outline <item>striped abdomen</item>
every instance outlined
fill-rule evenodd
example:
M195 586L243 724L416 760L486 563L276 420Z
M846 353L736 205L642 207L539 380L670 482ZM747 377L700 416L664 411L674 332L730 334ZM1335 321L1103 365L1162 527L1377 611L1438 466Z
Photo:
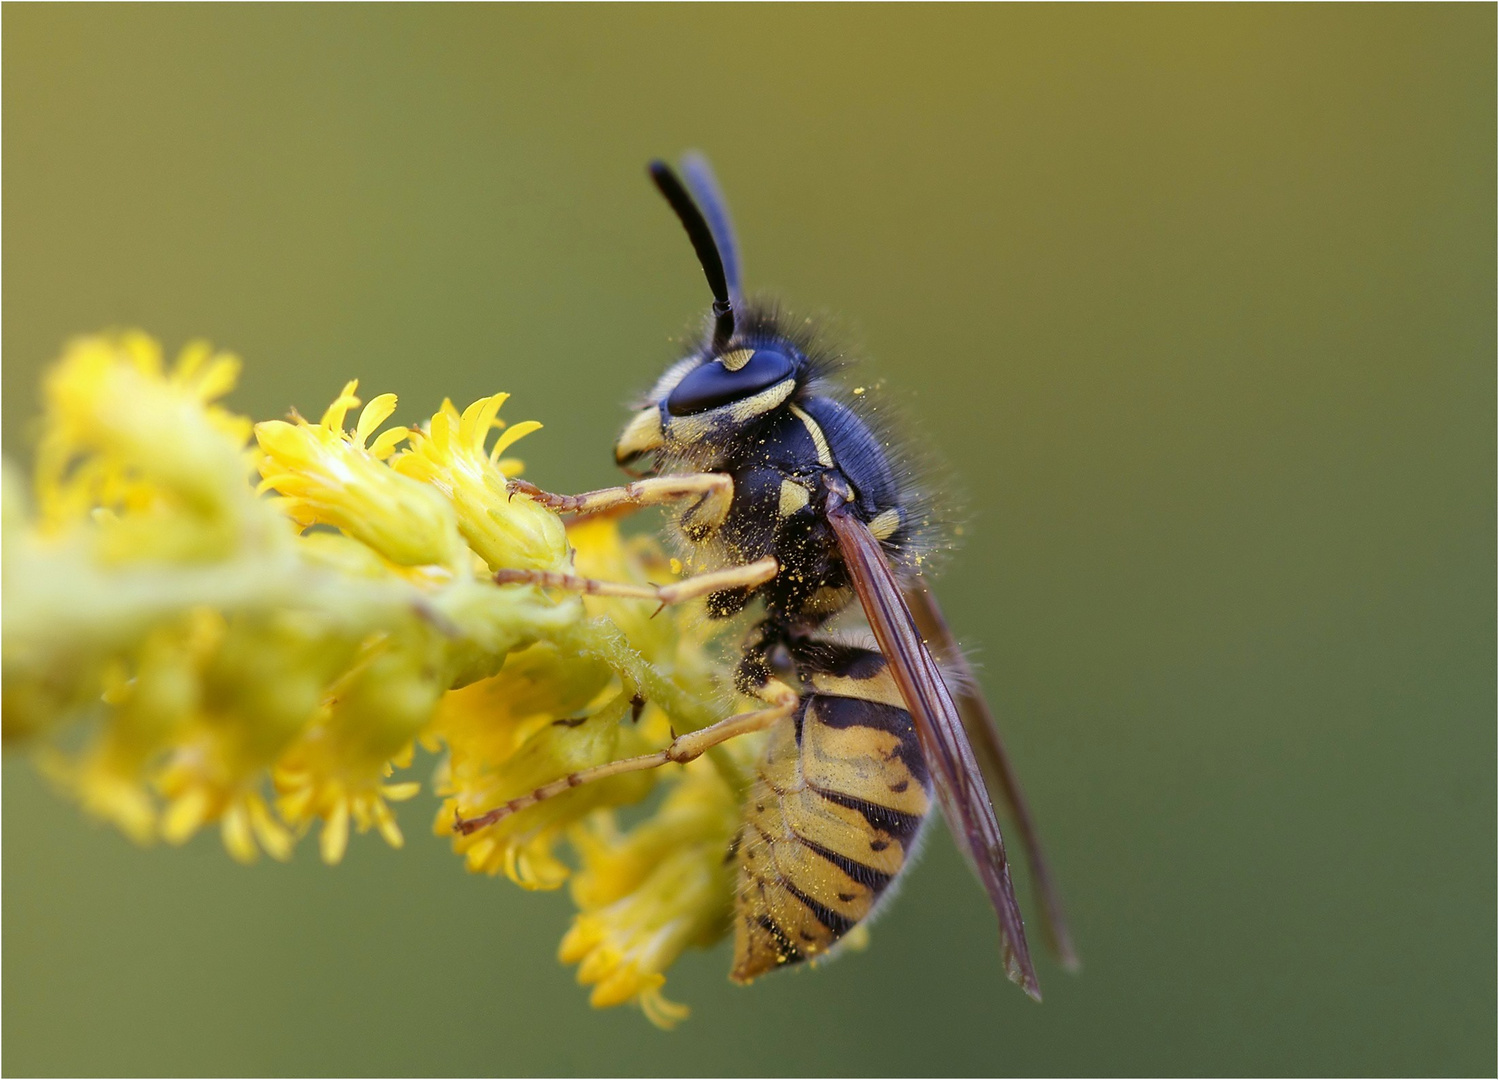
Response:
M805 662L801 673L808 689L794 718L774 729L745 803L745 823L739 840L734 981L747 982L768 970L822 955L872 911L884 891L904 867L930 805L929 779L913 725L882 656L870 650L821 645L813 669Z

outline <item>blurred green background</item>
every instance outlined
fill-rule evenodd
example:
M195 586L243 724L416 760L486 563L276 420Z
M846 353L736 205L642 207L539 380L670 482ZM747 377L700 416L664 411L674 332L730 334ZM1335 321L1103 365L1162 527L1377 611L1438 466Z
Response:
M507 388L511 415L547 423L524 447L533 478L559 491L608 484L622 401L653 379L708 296L683 235L642 174L646 158L699 146L713 157L737 215L750 283L843 318L969 492L966 544L941 584L951 620L975 647L1051 851L1087 967L1076 979L1045 963L1040 1008L1001 978L991 913L944 835L935 842L863 954L740 989L727 983L728 949L686 957L667 986L695 1015L669 1036L627 1009L595 1014L553 953L571 912L567 898L467 876L430 829L430 801L404 807L405 852L366 837L331 871L304 844L292 866L237 867L210 835L181 850L138 850L51 796L18 754L4 769L4 1066L6 1073L592 1073L614 1074L1489 1073L1495 1068L1495 11L1493 6L1267 7L7 7L4 12L4 449L24 456L39 371L74 332L139 325L170 345L203 335L247 358L236 407L259 418L320 410L348 376L402 396L401 420Z

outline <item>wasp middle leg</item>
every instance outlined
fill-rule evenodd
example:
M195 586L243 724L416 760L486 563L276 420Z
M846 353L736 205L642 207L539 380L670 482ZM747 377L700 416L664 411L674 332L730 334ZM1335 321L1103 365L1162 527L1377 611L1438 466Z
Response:
M530 584L592 595L629 599L656 600L664 607L726 590L755 588L775 578L781 569L776 557L767 556L750 563L694 575L669 585L656 586L606 581L558 571L502 569L494 573L493 580L498 584Z

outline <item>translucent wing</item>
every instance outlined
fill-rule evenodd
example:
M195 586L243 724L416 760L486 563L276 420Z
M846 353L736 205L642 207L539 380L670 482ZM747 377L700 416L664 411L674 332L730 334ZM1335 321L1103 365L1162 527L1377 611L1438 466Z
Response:
M1043 917L1043 927L1060 962L1070 971L1081 967L1068 929L1059 896L1046 864L1035 825L991 712L978 690L975 678L925 581L919 578L904 590L904 596L921 637L935 648L943 665L958 676L957 707L968 736L993 791L997 792L1019 832Z
M931 654L925 647L879 541L837 497L829 502L828 515L851 579L872 629L913 718L924 757L934 777L940 803L955 840L974 867L997 913L1001 934L1001 950L1008 976L1037 1001L1041 997L1009 871L1002 836L981 772L954 701Z
M742 298L739 252L726 200L706 157L697 152L689 152L683 156L680 163L682 174L690 191L704 214L720 252L729 292L737 308Z

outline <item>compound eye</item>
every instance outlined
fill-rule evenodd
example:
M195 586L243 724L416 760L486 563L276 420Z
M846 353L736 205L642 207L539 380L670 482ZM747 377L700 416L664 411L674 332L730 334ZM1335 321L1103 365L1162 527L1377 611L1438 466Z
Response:
M746 360L743 349L702 365L691 372L670 392L666 403L668 412L674 416L683 416L710 410L753 395L778 383L793 373L795 365L787 355L768 349L757 349Z

